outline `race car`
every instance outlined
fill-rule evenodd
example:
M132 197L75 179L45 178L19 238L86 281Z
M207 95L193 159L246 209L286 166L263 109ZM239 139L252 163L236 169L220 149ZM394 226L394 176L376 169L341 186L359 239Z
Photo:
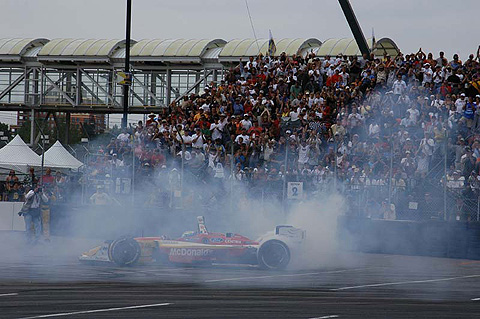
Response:
M204 217L200 215L197 219L198 231L185 231L180 238L172 240L164 236L158 237L123 237L116 240L110 240L84 253L79 257L79 261L92 262L105 262L114 263L121 266L130 266L140 263L156 262L162 264L220 264L225 263L257 265L264 269L278 270L287 268L293 255L300 251L306 235L305 231L291 226L277 225L274 231L269 232L255 241L241 235L232 233L211 233L207 230Z

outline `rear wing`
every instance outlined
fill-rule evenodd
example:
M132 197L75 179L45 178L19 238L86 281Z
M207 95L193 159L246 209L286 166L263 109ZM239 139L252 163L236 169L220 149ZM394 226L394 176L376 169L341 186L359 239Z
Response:
M204 216L198 216L197 219L198 228L198 232L201 234L208 234L208 231L205 225L205 220Z

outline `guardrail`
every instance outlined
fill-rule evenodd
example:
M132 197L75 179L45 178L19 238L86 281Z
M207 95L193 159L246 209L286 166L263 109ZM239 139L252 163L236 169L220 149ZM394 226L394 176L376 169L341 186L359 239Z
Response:
M400 221L380 220L342 216L338 220L338 238L341 246L349 250L372 253L415 255L453 258L480 259L480 223L476 222L452 221L426 221L422 222L412 221Z

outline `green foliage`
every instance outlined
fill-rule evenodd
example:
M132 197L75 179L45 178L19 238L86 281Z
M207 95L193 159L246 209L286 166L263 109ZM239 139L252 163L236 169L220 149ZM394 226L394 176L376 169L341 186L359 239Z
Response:
M4 123L1 123L0 121L0 132L3 132L3 136L7 136L9 139L10 141L11 137L11 132L9 128L9 125Z
M25 121L22 126L18 129L17 130L17 134L19 134L22 139L26 142L29 143L30 140L31 124L29 120L27 121Z

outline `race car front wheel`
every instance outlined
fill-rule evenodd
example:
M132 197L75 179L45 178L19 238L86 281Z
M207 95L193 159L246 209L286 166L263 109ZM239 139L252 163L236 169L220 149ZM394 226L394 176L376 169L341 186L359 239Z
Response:
M289 249L286 244L281 241L277 240L269 240L261 245L257 253L258 263L261 268L266 269L274 270L278 270L286 268L289 263L290 259L290 253Z
M137 241L132 238L121 238L114 241L110 244L109 251L109 255L111 260L120 266L130 266L135 264L139 260L141 253L141 248Z

